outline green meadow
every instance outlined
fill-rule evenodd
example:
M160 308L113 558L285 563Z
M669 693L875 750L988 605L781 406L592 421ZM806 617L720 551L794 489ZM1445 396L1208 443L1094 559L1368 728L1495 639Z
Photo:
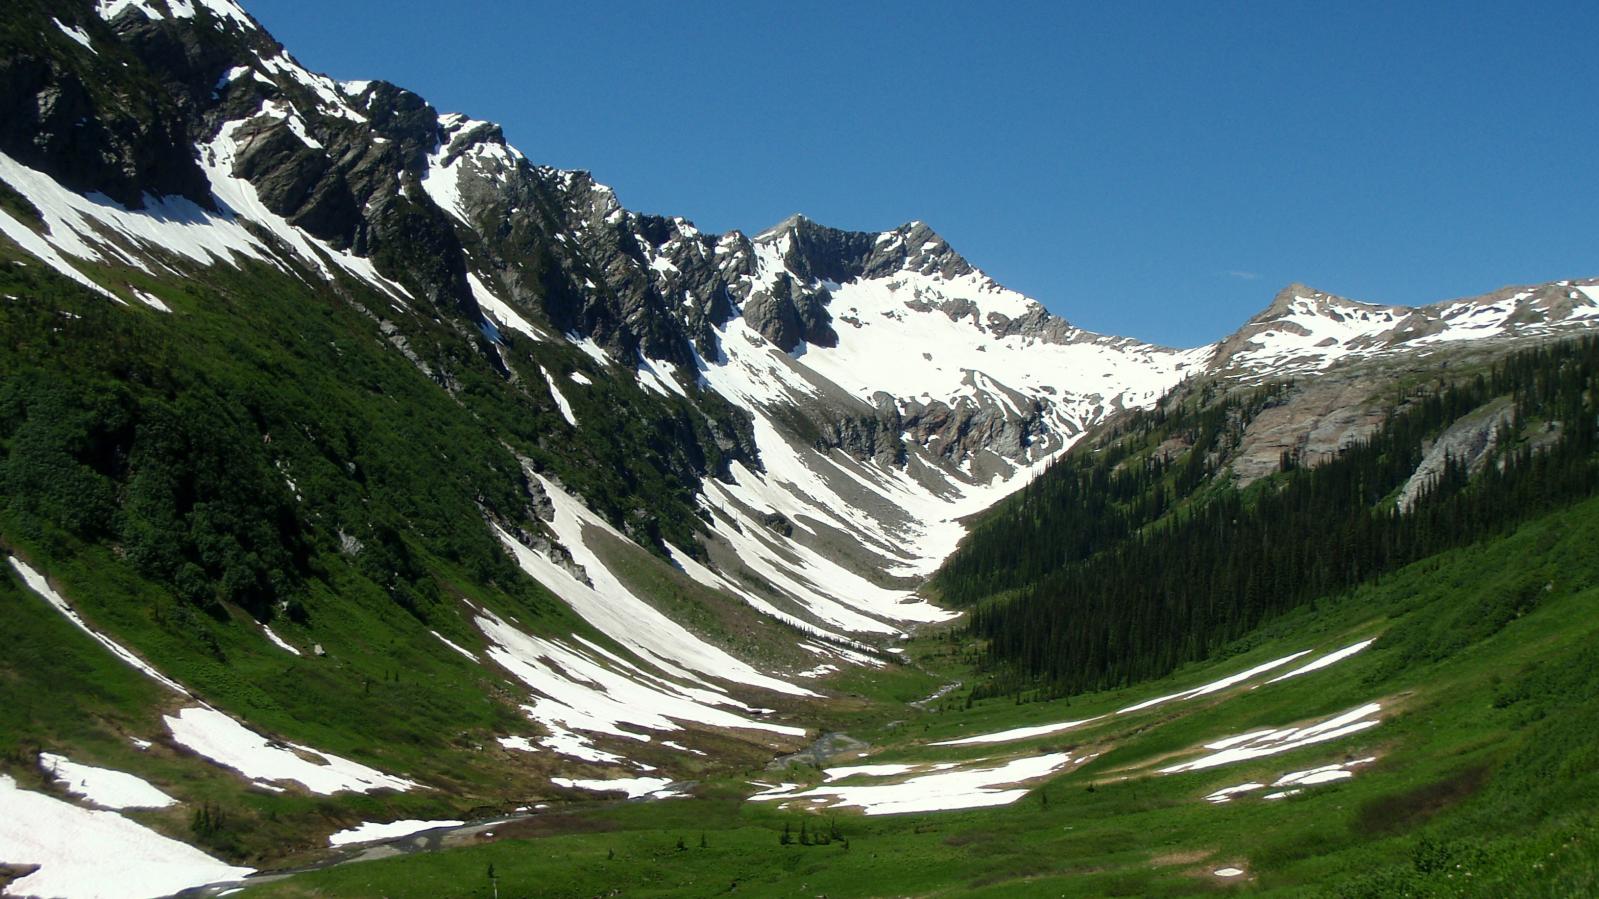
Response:
M912 663L875 697L860 693L830 721L871 744L868 762L955 762L1065 751L1080 760L1009 806L875 817L852 810L788 810L743 799L763 784L820 782L821 771L804 765L701 781L690 799L562 804L444 850L344 865L253 887L245 895L630 896L770 895L775 896L1150 896L1226 893L1350 896L1581 896L1599 889L1595 810L1599 792L1599 560L1599 502L1591 501L1532 521L1505 537L1436 556L1348 593L1292 613L1231 646L1224 656L1134 688L1039 702L1023 696L965 702L960 689L925 711L895 702L915 673L917 689L971 677L943 634L912 642ZM1381 705L1377 727L1279 754L1196 771L1161 775L1157 769L1204 755L1203 745L1243 734L1312 724L1370 703ZM1268 802L1263 788L1215 805L1204 798L1219 789L1367 756L1349 779L1303 787L1299 794ZM1151 698L1191 689L1305 649L1314 653L1230 688L1125 714L1110 714ZM1103 715L1094 723L1020 742L937 747L932 742ZM1324 668L1271 685L1265 681L1319 655L1372 637L1371 648Z

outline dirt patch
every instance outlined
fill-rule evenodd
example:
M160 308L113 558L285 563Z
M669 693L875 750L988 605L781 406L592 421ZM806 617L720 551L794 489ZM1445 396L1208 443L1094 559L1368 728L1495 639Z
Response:
M1150 859L1149 864L1155 867L1183 866L1195 865L1211 857L1215 850L1189 850L1171 852L1155 856Z
M1480 765L1463 770L1438 781L1398 793L1370 800L1362 806L1356 820L1356 829L1366 833L1390 833L1407 829L1431 817L1440 811L1473 795L1487 782L1490 771L1489 765Z
M1018 880L1031 880L1057 872L1050 860L1027 856L1016 856L1006 860L1007 866L972 879L967 885L973 890Z

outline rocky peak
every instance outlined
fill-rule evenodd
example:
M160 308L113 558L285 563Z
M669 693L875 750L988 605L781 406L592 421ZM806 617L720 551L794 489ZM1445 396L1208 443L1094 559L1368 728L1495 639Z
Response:
M756 242L781 247L785 270L805 282L818 281L840 283L860 276L872 248L873 236L862 232L850 232L821 225L802 215L796 214L757 236Z
M1315 299L1330 296L1299 282L1293 282L1279 291L1265 309L1255 315L1250 321L1261 321L1279 317L1287 312L1293 307L1294 303L1302 298Z
M925 222L913 221L876 236L874 247L863 273L864 277L884 277L903 271L909 271L951 279L974 273L975 269Z
M194 159L171 148L188 144L190 116L182 100L166 89L168 80L149 70L123 42L116 28L142 18L129 3L44 0L19 0L7 4L6 19L16 35L39 35L32 52L0 56L0 151L80 192L103 194L129 208L143 208L146 195L179 195L209 209L212 204L204 176ZM82 44L66 36L62 28L73 28L86 39Z

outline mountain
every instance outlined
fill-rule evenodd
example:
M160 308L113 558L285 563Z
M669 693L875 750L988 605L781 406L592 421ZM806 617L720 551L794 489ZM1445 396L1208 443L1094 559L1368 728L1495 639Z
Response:
M1420 359L1466 344L1527 341L1580 332L1592 326L1599 282L1589 281L1563 281L1529 287L1510 287L1481 296L1417 307L1385 306L1356 302L1294 283L1279 293L1267 308L1217 345L1207 368L1243 377L1281 377L1404 354Z
M1176 459L1199 439L1166 419L1206 422L1263 389L1234 428L1212 428L1187 488L1222 491L1329 464L1394 421L1426 386L1593 327L1599 281L1564 282L1413 309L1365 305L1294 285L1228 339L1184 351L1085 331L990 279L921 221L877 233L836 230L797 215L761 233L704 234L684 219L634 213L588 173L540 167L507 143L498 125L446 112L387 82L337 82L306 70L233 0L24 0L0 27L0 484L0 543L10 560L0 599L15 630L0 675L22 701L0 704L7 796L37 804L35 827L109 822L103 845L173 853L175 867L138 888L151 895L238 875L170 843L177 836L234 865L275 866L375 820L478 818L601 794L669 796L815 749L847 725L889 728L943 681L921 659L930 636L955 634L951 585L967 550L927 586L980 515L1060 461L1102 452L1131 429L1161 438L1137 451ZM123 816L60 799L46 757L148 779L178 795L169 810ZM62 857L15 881L22 890L78 892L95 866ZM1442 445L1484 451L1483 427L1464 427ZM1048 572L1018 564L1006 588L1025 588ZM1449 452L1411 464L1451 472Z

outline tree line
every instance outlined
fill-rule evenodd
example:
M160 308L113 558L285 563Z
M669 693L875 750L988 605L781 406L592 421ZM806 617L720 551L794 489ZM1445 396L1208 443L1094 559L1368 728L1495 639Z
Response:
M980 658L995 676L988 692L1008 692L1026 684L1064 693L1115 687L1162 675L1214 651L1280 614L1427 556L1505 532L1522 520L1599 492L1599 339L1588 338L1517 352L1475 377L1413 389L1398 397L1398 409L1375 433L1314 468L1285 453L1278 474L1240 490L1223 474L1228 453L1251 418L1282 396L1278 385L1130 416L1113 445L1101 451L1068 455L977 531L937 581L946 599L977 604L967 627L987 644ZM1448 458L1408 511L1400 511L1394 498L1421 463L1427 443L1467 414L1506 399L1514 406L1489 459L1474 472L1460 459Z

